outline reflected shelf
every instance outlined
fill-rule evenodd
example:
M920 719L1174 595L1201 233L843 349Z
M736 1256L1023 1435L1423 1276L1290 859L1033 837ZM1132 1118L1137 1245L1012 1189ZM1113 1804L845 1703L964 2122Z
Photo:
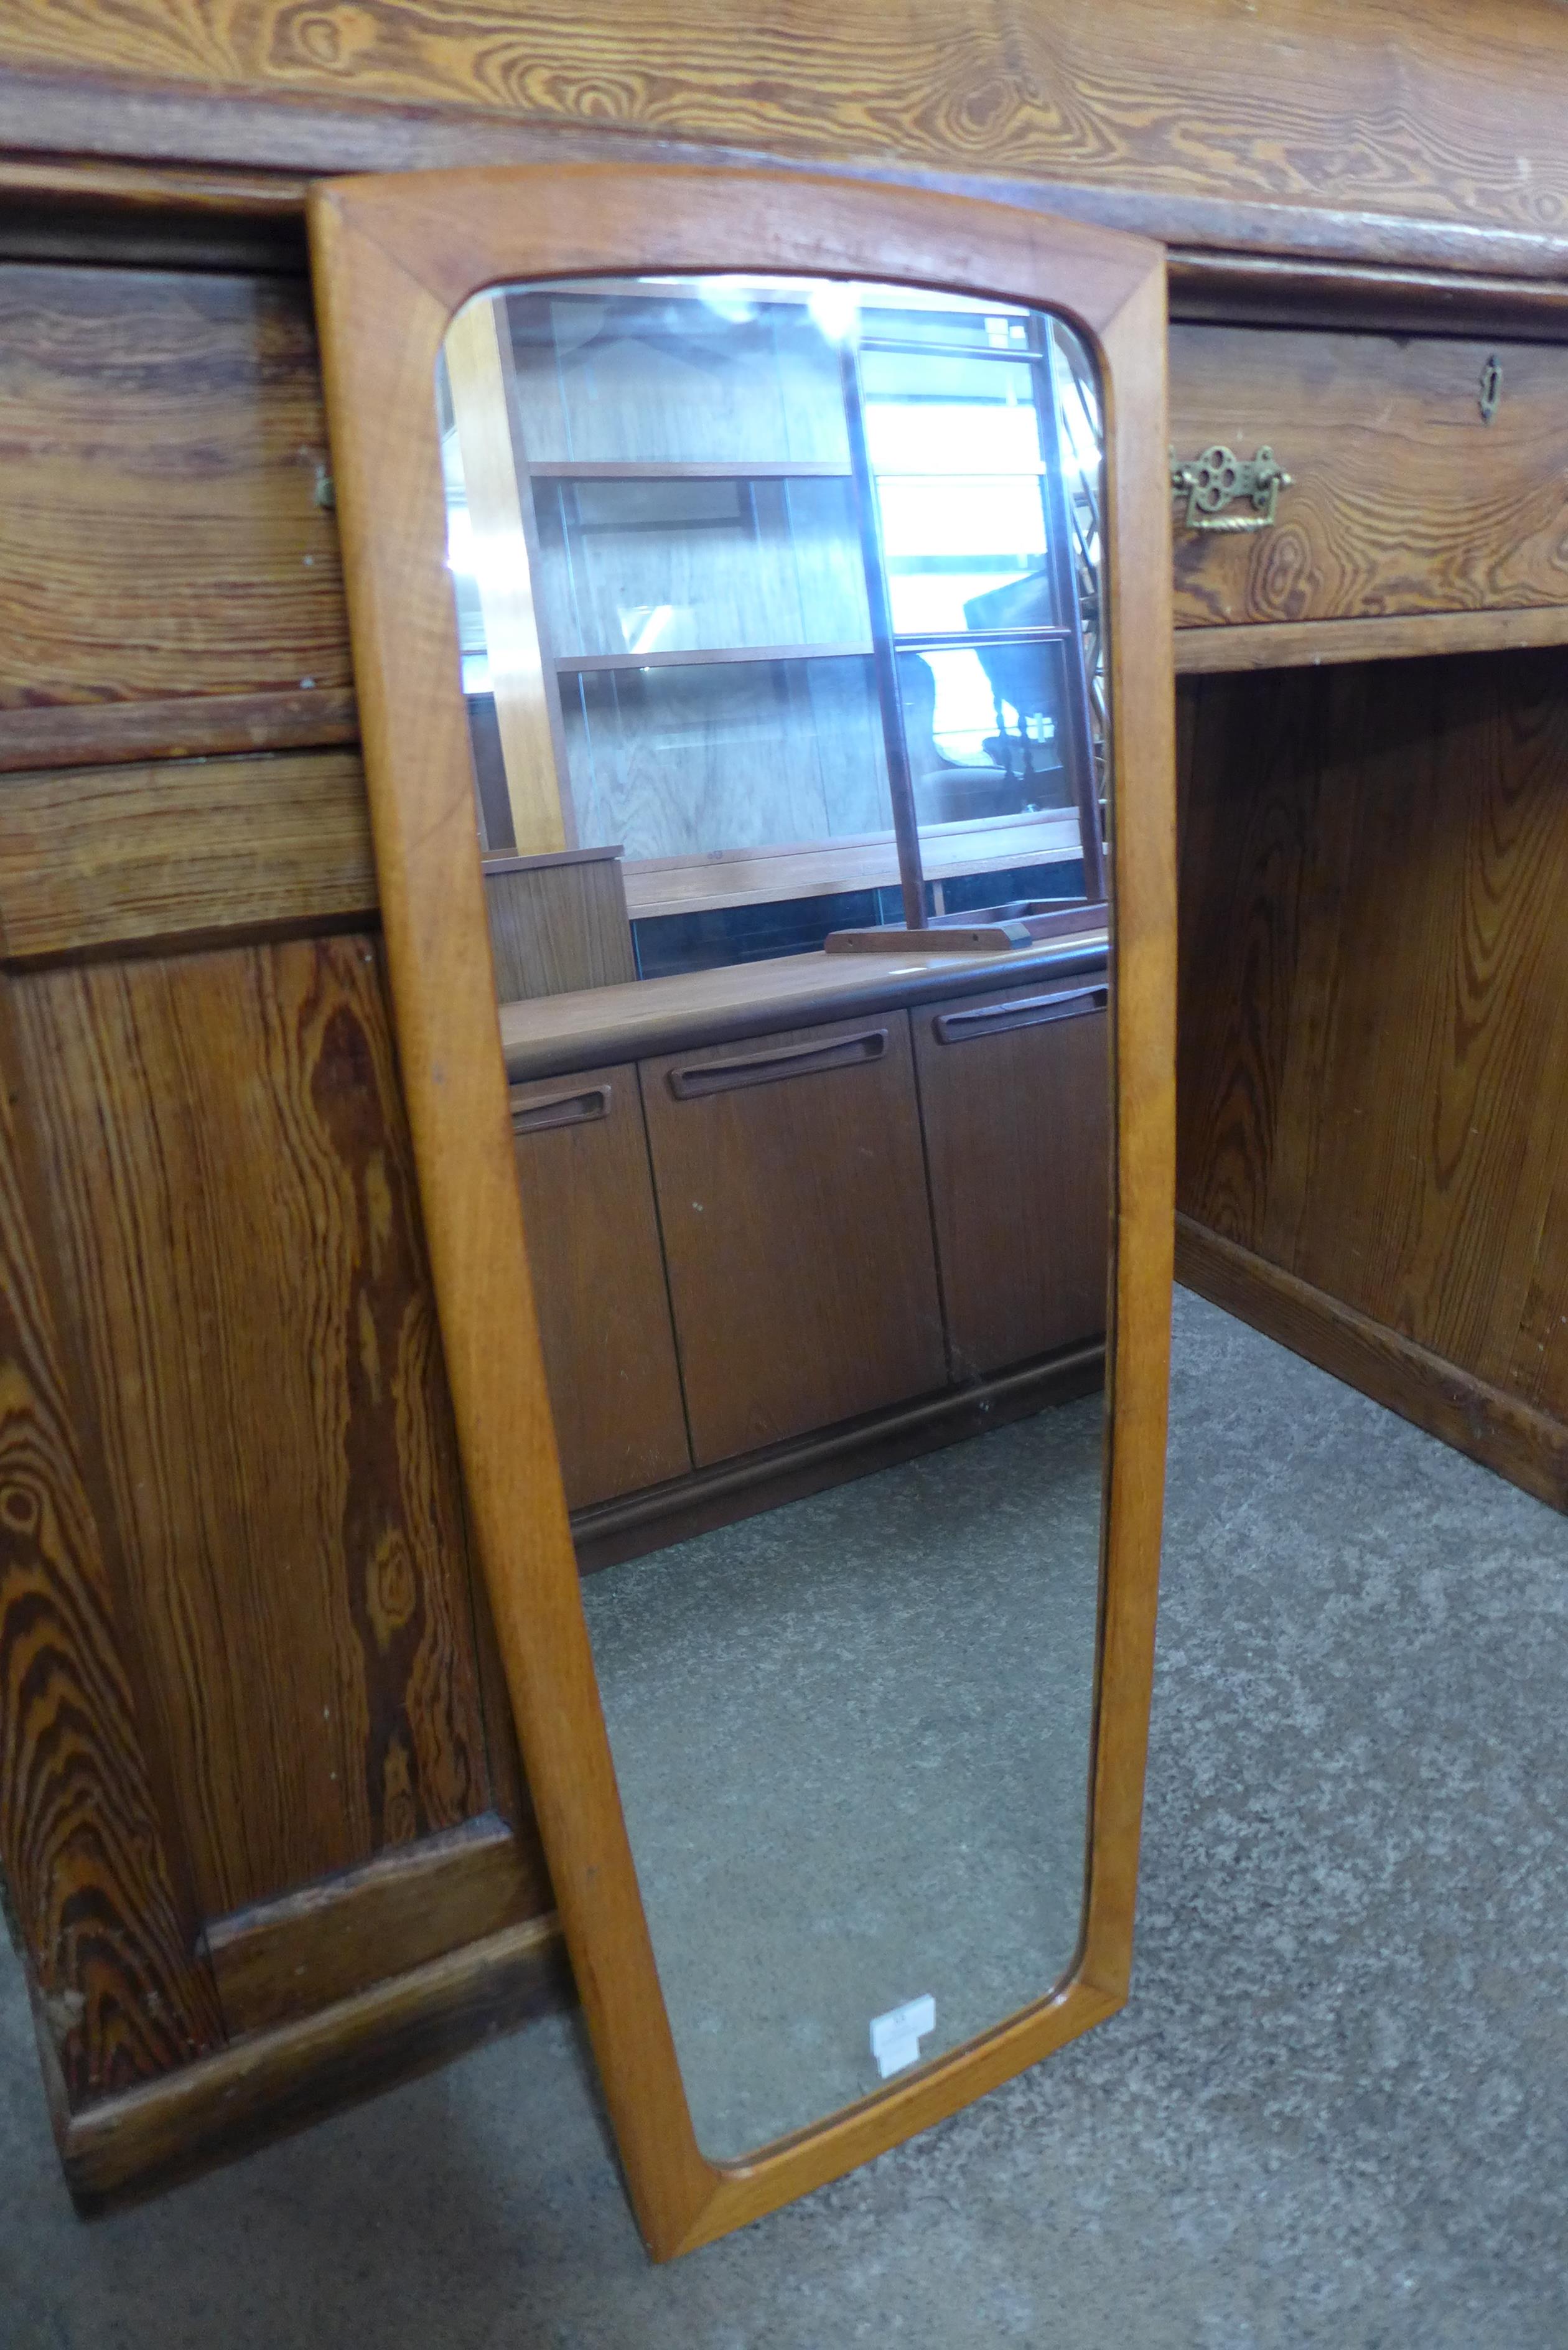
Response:
M870 658L874 649L869 641L676 649L662 650L556 654L553 663L557 675L676 667ZM894 632L891 641L898 650L955 650L1064 641L1072 632L1062 627L1044 626L1009 629Z
M1045 477L1050 470L1045 463L1009 457L1006 461L986 465L967 465L958 462L909 467L871 461L870 471L877 482L888 478L940 482L953 480L998 480Z
M894 631L891 640L897 649L913 650L1012 646L1067 641L1075 632L1063 625L1042 625L1027 627L919 631Z
M527 469L535 479L577 481L625 481L851 479L848 464L824 461L749 460L734 461L706 460L593 461L533 461Z
M566 675L652 669L870 658L873 649L869 642L783 644L742 647L556 655L553 665L557 674Z
M857 339L857 348L863 352L887 352L905 356L947 356L983 361L999 361L1014 364L1026 363L1038 356L1024 343L988 344L964 339L880 333L861 335Z

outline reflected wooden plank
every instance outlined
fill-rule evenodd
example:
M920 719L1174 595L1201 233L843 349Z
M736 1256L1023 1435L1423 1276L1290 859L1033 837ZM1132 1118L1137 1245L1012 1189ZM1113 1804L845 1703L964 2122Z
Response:
M480 300L467 305L450 324L444 349L472 531L475 568L513 823L513 842L487 842L493 847L514 847L522 853L545 853L573 846L563 805L524 527L523 503L510 421L507 374L495 302Z
M628 860L623 868L629 919L897 886L899 877L896 843L890 831L826 843L821 841L683 858ZM1075 810L1068 808L924 828L921 861L927 879L1076 859L1081 852Z

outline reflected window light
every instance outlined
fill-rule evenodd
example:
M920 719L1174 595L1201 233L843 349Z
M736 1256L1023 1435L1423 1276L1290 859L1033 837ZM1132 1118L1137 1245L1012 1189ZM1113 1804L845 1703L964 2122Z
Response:
M696 288L701 304L727 323L739 325L750 323L757 317L758 309L753 280L743 276L731 277L714 276L696 279ZM649 281L684 286L688 281L678 278Z
M514 583L520 567L526 568L526 555L519 531L492 532L483 536L476 532L467 508L449 506L447 528L447 566L453 575L461 601L465 588L477 588L483 592L504 592Z
M447 565L452 572L469 577L475 577L474 546L472 519L465 506L449 506L447 520Z
M848 284L827 282L814 287L809 296L807 305L809 315L826 340L841 344L849 339L856 330L858 315L858 301L855 289Z
M956 471L1004 473L1014 467L1036 467L1041 452L1033 404L877 400L867 403L866 419L867 440L874 465L880 470L904 469L929 472L950 465Z
M667 630L673 617L675 608L670 603L650 607L637 607L619 611L618 618L627 649L633 653L645 653L653 650Z

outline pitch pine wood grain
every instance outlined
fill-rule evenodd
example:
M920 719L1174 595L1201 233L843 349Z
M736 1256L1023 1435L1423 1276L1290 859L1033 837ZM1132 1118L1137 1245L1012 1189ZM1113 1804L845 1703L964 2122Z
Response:
M572 1987L556 1918L547 1916L501 1930L306 2016L248 2036L206 2060L103 2101L70 2121L64 2131L63 2166L78 2209L86 2217L125 2192L157 2189L314 2121L354 2100L438 2065L503 2031L571 2002Z
M358 741L357 710L350 691L311 689L303 691L189 695L133 702L44 704L0 712L0 774L229 754Z
M159 1736L173 1767L202 1911L221 1915L456 1823L488 1804L456 1460L386 1014L372 941L351 938L38 974L17 985L31 1099L56 1216L69 1311L94 1377L104 1456L149 1653Z
M13 265L0 269L0 708L169 696L340 691L351 683L335 520L317 498L327 455L307 287L297 282L186 273Z
M1568 604L1568 350L1552 346L1173 324L1170 332L1172 446L1184 459L1220 441L1246 457L1266 443L1291 476L1272 526L1246 534L1186 529L1178 501L1175 537L1177 626L1312 621ZM1483 421L1478 402L1482 369L1493 354L1502 365L1502 392L1491 423Z
M257 929L374 919L377 896L360 762L352 752L179 761L0 778L0 931L5 957L13 963Z
M69 1390L56 1319L47 1240L36 1230L36 1170L15 1109L21 1096L9 1002L0 985L0 1849L26 1947L43 2029L70 2106L169 2071L222 2045L224 2034L210 1971L194 1955L194 1923L179 1866L171 1866L126 1664L127 1629L108 1568L102 1533L84 1481L76 1397Z
M1540 275L1525 275L1501 259L1495 270L1432 267L1393 259L1309 257L1307 251L1199 252L1174 242L1168 253L1170 317L1181 320L1400 334L1501 335L1510 339L1559 339L1554 324L1563 316L1563 290L1551 276L1552 241L1527 244Z
M305 185L273 172L243 173L229 168L187 170L177 164L119 162L78 149L69 155L9 151L0 161L0 238L8 259L35 263L297 274L304 266L303 244L294 214L304 214ZM40 145L39 84L30 77L25 84L34 122L29 149ZM8 140L25 109L17 105L9 125L0 120L0 136Z
M1544 1202L1530 1253L1511 1348L1504 1361L1501 1345L1493 1356L1499 1383L1511 1395L1568 1426L1568 1086L1559 1081L1546 1149L1552 1172L1534 1198ZM1561 1486L1562 1505L1568 1508L1568 1479Z
M1181 1014L1178 1021L1179 1201L1187 1211L1230 1241L1258 1250L1268 1206L1296 963L1301 951L1302 902L1315 804L1314 785L1327 755L1324 681L1314 671L1183 684L1179 691L1182 916L1179 933Z
M1355 662L1480 651L1499 651L1568 642L1568 604L1469 611L1422 612L1397 617L1182 627L1176 631L1176 670L1179 676L1343 665Z
M1544 651L1274 679L1213 679L1183 690L1197 700L1183 865L1179 1203L1197 1223L1480 1383L1556 1419L1568 1411L1568 940L1560 915L1568 884L1568 656Z
M1182 1215L1177 1219L1176 1266L1179 1280L1316 1365L1560 1510L1568 1510L1568 1425L1476 1377L1413 1341Z
M1568 887L1563 794L1568 776L1568 712L1561 656L1433 665L1405 687L1351 692L1347 712L1332 694L1335 743L1354 742L1358 823L1339 832L1346 865L1333 970L1321 948L1307 967L1303 1012L1323 1039L1322 1087L1301 1083L1285 1096L1280 1157L1311 1170L1299 1199L1282 1200L1281 1239L1293 1227L1293 1269L1316 1288L1334 1287L1348 1234L1359 1256L1347 1302L1375 1305L1378 1318L1490 1384L1508 1384L1535 1248L1568 1139L1568 945L1561 915ZM1540 1367L1561 1397L1564 1350L1558 1342ZM1345 774L1329 773L1324 795L1331 809L1347 798ZM1420 794L1420 821L1411 822L1411 785ZM1431 732L1412 743L1417 713Z
M641 0L581 8L553 0L365 0L354 7L225 0L193 16L152 0L67 14L47 0L13 0L0 35L0 64L36 73L119 78L199 91L203 100L265 96L362 111L433 109L484 127L511 122L682 136L755 150L884 159L1177 196L1532 229L1559 227L1568 195L1560 128L1568 96L1568 69L1553 10L1482 0L1398 0L1375 10L1348 10L1331 0L1219 12L1197 0L1124 0L1113 10L1058 0L1022 8L1005 0L916 0L892 13L867 0L798 0L784 13L758 0ZM223 151L233 162L252 159L260 132L249 114ZM389 139L385 167L407 161ZM95 146L77 125L77 150Z
M503 1819L488 1813L454 1828L381 1854L361 1867L208 1924L203 1936L230 2036L267 2029L319 2010L448 1952L549 1912L549 1892L535 1845L519 1838Z
M625 133L494 119L480 124L462 109L425 108L415 120L395 109L343 110L312 100L286 111L262 98L214 107L175 87L136 91L141 152L208 159L192 162L119 161L132 146L114 85L74 86L67 78L26 76L0 83L0 142L25 136L30 151L0 153L0 253L18 262L302 275L308 265L303 227L310 180L325 172L436 168L456 161L613 161L625 153ZM1382 214L1192 195L1142 196L1127 187L1019 182L979 172L940 174L940 183L991 199L1014 197L1162 237L1167 244L1171 316L1205 321L1562 340L1568 295L1558 279L1568 244L1560 234L1429 224ZM716 152L743 163L759 158L689 140L645 136L639 151L653 162L698 162ZM938 177L896 161L880 168L916 179ZM238 171L232 158L246 151L265 171ZM794 168L820 171L823 161L801 155Z

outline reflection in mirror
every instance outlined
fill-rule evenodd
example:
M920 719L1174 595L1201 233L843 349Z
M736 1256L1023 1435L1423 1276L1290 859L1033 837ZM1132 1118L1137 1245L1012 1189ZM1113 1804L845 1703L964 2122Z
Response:
M601 1694L644 1905L699 2143L720 2160L808 2125L1047 1996L1071 1970L1082 1927L1099 1586L1109 1162L1106 828L1109 740L1101 645L1101 448L1095 366L1064 320L933 290L731 276L523 285L477 297L452 323L438 384L452 577L518 1170L554 1414Z

